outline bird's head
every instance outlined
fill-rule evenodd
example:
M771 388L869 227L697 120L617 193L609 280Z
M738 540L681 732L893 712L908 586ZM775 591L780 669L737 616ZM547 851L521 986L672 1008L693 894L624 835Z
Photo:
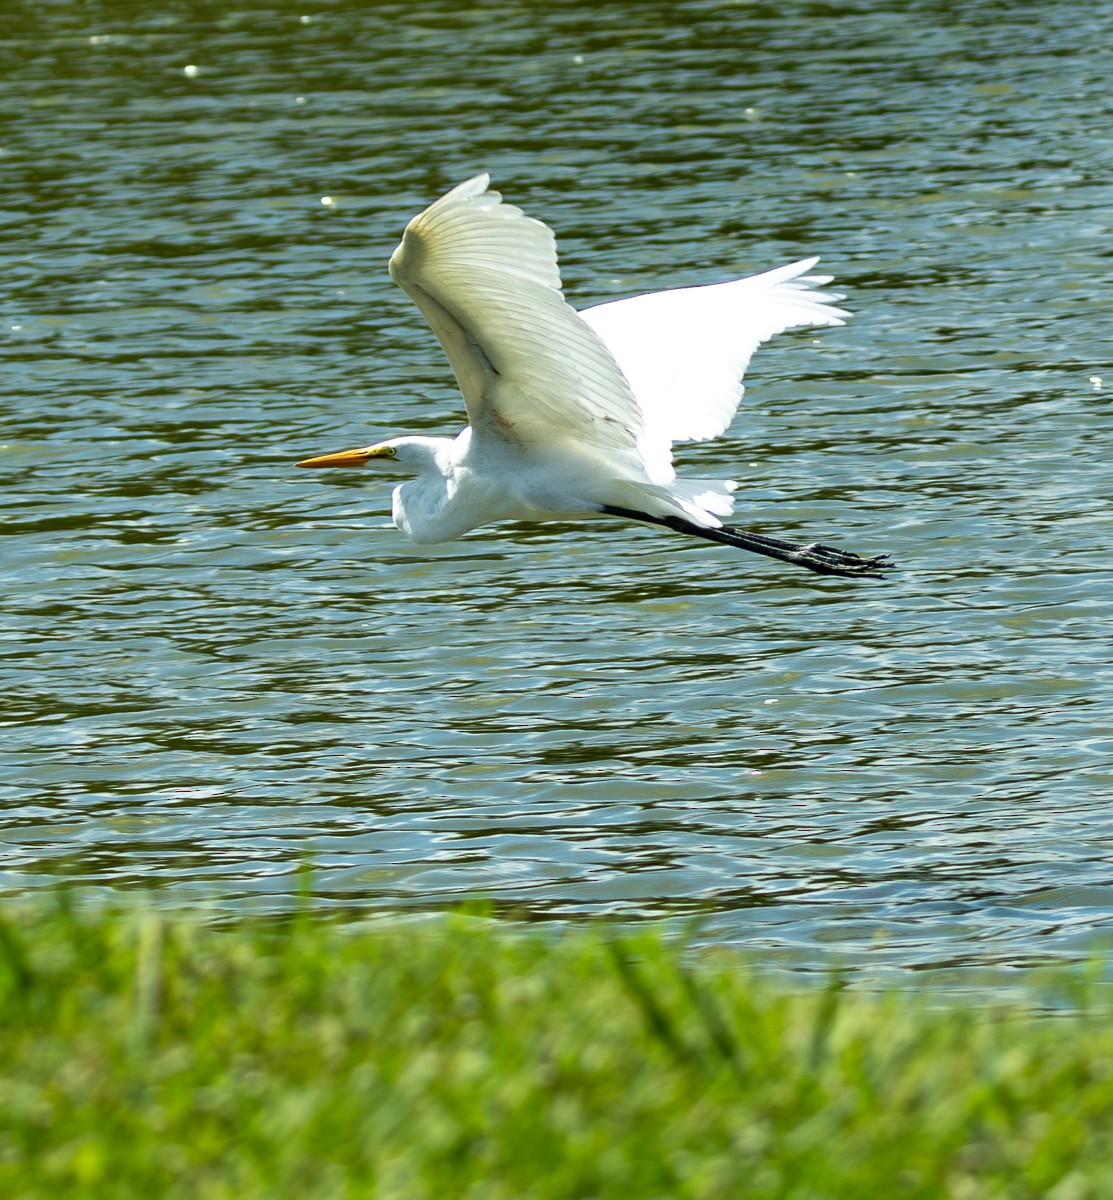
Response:
M379 462L394 462L417 471L439 469L438 453L445 443L451 444L449 439L417 437L400 437L366 447L324 454L299 461L296 465L300 467L325 468L361 468Z

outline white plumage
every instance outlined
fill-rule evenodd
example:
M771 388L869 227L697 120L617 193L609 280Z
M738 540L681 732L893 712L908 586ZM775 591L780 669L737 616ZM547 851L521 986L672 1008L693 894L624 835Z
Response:
M390 261L390 274L420 308L445 350L462 392L470 424L457 438L400 437L369 447L309 458L298 466L353 467L387 459L412 468L417 476L394 490L394 524L418 542L447 541L489 521L565 519L605 513L656 523L831 574L876 574L889 564L823 546L806 546L722 525L732 510L733 481L677 478L672 463L673 442L714 438L729 426L742 396L742 375L756 347L775 334L794 327L841 325L847 314L821 288L830 277L809 275L814 258L741 280L642 295L575 312L563 296L553 231L490 191L485 173L452 189L411 221Z

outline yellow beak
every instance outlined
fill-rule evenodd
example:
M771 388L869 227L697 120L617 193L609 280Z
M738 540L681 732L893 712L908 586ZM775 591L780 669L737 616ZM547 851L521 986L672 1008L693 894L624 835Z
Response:
M325 454L305 459L295 464L299 467L306 467L323 468L328 467L353 468L362 467L369 458L386 456L377 452L376 447L369 447L342 451Z

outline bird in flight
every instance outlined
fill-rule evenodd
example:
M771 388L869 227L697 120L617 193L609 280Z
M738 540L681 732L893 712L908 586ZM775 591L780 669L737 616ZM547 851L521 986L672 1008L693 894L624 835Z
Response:
M569 521L601 514L644 522L764 555L826 575L880 577L893 566L886 555L866 557L819 543L799 543L723 523L733 510L733 480L678 477L671 462L673 442L714 439L729 426L742 396L742 375L756 347L776 334L795 327L841 325L846 314L822 288L831 277L808 274L818 260L813 258L738 280L640 295L577 311L564 299L553 231L503 200L484 173L456 186L410 221L388 265L391 276L418 306L442 345L460 386L470 424L455 437L402 436L365 447L308 457L298 467L362 468L374 463L393 463L414 475L393 490L393 523L416 543L446 542L490 521Z

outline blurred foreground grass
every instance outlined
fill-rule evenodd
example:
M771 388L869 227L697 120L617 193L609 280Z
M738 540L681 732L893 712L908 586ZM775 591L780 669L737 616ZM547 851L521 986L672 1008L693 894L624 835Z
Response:
M51 905L7 905L0 920L0 1194L6 1198L345 1198L528 1200L535 1198L923 1197L1070 1200L1113 1196L1113 1019L1080 989L1077 1012L1052 1019L1003 1002L967 1011L955 1003L931 1006L914 989L878 997L828 988L792 988L752 975L734 954L685 952L653 935L576 931L554 939L468 917L359 929L308 916L280 924L251 918L225 928L152 912L75 914L60 900Z

